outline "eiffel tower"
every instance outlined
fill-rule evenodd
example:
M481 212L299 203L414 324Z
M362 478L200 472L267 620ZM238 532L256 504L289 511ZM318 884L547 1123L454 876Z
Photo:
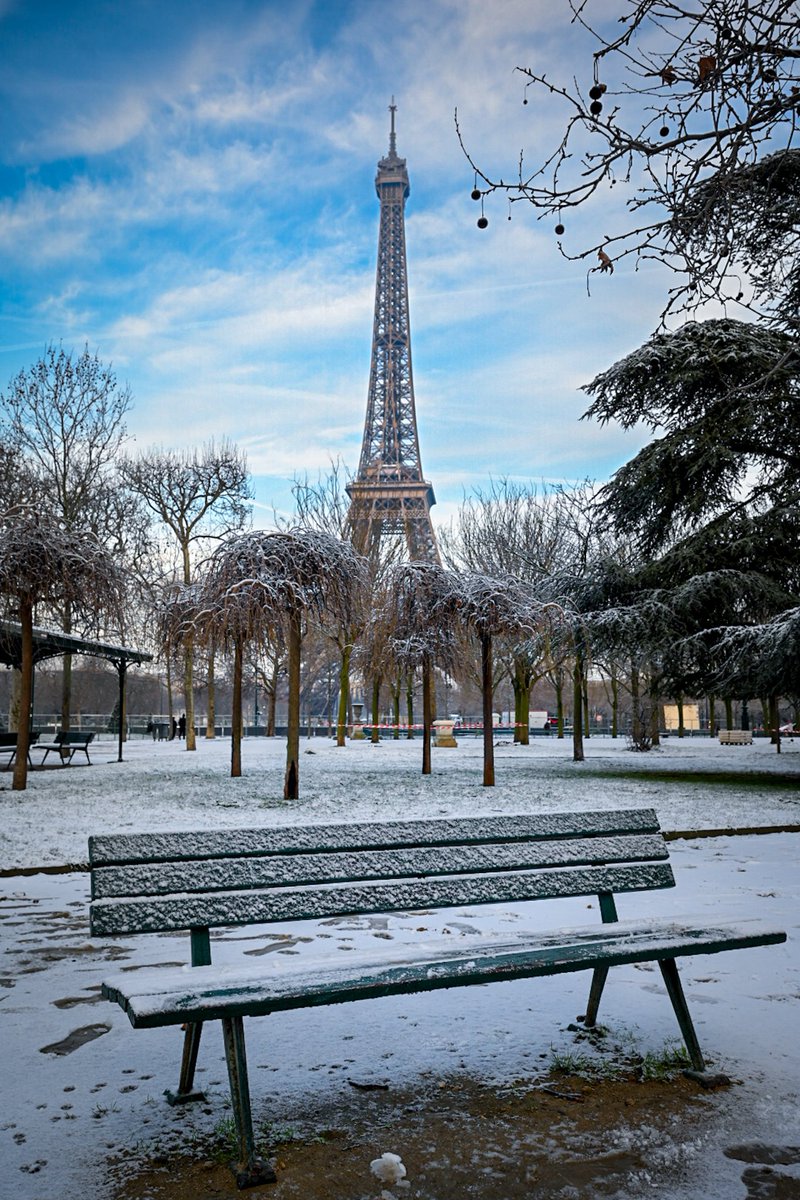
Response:
M395 103L390 104L391 125L388 155L379 161L375 184L380 204L380 219L372 348L366 419L358 472L346 489L350 498L349 520L353 542L364 554L376 549L383 538L404 536L410 559L439 562L439 555L429 510L435 501L432 485L423 479L417 428L411 358L404 210L410 190L406 161L396 154Z

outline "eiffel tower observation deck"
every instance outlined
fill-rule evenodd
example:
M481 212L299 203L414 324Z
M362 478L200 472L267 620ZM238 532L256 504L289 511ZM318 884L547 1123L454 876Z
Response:
M436 502L431 484L424 480L421 464L412 371L404 216L405 203L410 191L406 160L396 154L395 105L392 99L389 153L379 161L375 184L380 204L380 218L371 363L366 418L358 472L346 489L350 497L349 519L354 543L364 554L376 550L382 539L404 537L410 559L440 561L429 509Z

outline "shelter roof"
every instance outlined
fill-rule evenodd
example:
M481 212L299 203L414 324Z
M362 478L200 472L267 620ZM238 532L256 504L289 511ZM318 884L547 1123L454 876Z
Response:
M34 627L33 634L33 653L34 663L65 654L85 655L101 658L115 663L118 667L152 661L153 655L132 648L78 637L71 634ZM20 668L22 659L21 650L22 642L21 625L15 622L0 620L0 664Z

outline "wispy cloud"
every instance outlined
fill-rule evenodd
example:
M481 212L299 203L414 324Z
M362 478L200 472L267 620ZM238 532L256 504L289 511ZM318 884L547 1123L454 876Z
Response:
M637 445L637 435L577 423L585 404L578 387L643 339L654 321L661 280L644 276L593 280L595 299L586 300L586 266L566 263L558 254L552 230L519 204L511 214L500 196L488 200L489 230L476 231L470 172L456 141L453 114L457 105L470 146L498 173L513 172L522 144L532 156L557 129L553 116L523 107L520 62L571 73L582 60L562 7L521 0L407 0L400 20L387 21L387 6L370 0L286 4L274 0L233 0L226 6L177 0L155 15L147 6L103 7L95 0L44 21L31 7L0 1L9 68L0 84L5 170L0 179L0 244L6 279L0 310L13 334L0 347L0 368L9 378L49 340L95 347L130 381L137 402L130 424L138 443L187 444L226 432L246 448L265 504L290 504L289 481L297 472L324 470L332 457L357 458L366 403L378 219L373 183L376 161L387 150L389 97L398 97L398 151L408 158L412 189L407 215L413 353L424 466L444 511L491 474L580 476L611 472ZM596 214L570 221L569 249L592 243Z

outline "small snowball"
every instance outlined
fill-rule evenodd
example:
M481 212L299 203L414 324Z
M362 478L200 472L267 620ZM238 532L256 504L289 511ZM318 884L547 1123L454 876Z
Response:
M381 1157L371 1161L370 1166L372 1173L383 1183L391 1185L397 1185L403 1180L407 1173L406 1169L399 1155L389 1152L384 1152Z

